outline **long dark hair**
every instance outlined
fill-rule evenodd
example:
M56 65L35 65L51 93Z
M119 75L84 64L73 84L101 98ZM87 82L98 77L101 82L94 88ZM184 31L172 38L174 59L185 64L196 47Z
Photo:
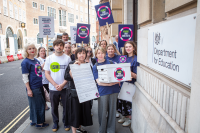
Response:
M41 49L45 48L44 49L46 48L42 47L39 47L38 50L37 58L40 57L39 53ZM45 52L45 59L46 57L46 50Z
M132 45L134 49L133 54L133 59L135 54L137 57L137 44L133 41L127 41L126 43L125 41L124 48L124 55L127 55L128 58L128 54L125 49L126 44L128 44L128 43Z

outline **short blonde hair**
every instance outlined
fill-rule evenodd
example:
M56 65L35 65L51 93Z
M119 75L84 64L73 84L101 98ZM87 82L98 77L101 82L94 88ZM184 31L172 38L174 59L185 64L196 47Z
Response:
M92 49L89 45L86 49L88 52L88 49L91 49L92 52ZM91 57L93 57L93 51L90 56Z
M98 57L96 56L98 52L98 50L99 50L105 54L106 56L106 50L101 47L97 47L95 50L95 57Z
M35 50L35 55L34 56L38 55L37 54L37 49L35 45L31 43L29 43L25 45L22 52L23 57L26 58L28 57L28 53L27 50L29 46L34 46L36 51Z

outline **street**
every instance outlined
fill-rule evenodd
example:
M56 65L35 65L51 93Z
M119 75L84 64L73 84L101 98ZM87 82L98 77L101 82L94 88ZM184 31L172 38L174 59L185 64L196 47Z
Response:
M11 62L4 64L0 64L0 111L0 132L17 116L28 106L28 101L26 93L25 85L22 80L21 71L21 62L24 60L19 60L17 61ZM19 120L16 124L16 125L13 126L14 122L10 124L10 126L4 130L4 132L10 127L12 126L14 127L11 128L9 132L9 133L13 133L28 117L29 116L29 112L20 119L20 121L19 118L15 120Z

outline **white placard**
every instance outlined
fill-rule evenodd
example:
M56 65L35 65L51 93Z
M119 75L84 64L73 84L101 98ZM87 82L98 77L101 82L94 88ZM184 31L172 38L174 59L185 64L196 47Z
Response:
M85 63L87 64L76 65L78 64L70 64L70 67L72 74L75 85L79 100L80 103L94 99L100 97L99 94L95 81L93 75L91 68L89 63Z
M39 37L42 38L46 38L47 34L49 38L54 38L54 17L44 16L39 16Z
M126 100L127 101L132 102L132 97L133 97L135 93L136 87L134 84L126 82L124 82L120 91L119 96L118 94L118 99Z
M77 43L76 42L76 38L77 30L77 26L70 26L70 30L71 44Z
M197 14L193 14L191 15L166 22L153 26L148 29L148 66L164 74L169 77L170 77L187 85L191 85L192 76L193 60L194 49L195 41L196 16L196 15Z

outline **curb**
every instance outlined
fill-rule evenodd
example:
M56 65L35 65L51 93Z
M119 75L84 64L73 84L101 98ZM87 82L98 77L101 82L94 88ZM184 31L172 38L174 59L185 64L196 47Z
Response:
M29 118L13 133L22 133L30 123L31 121L30 122Z

